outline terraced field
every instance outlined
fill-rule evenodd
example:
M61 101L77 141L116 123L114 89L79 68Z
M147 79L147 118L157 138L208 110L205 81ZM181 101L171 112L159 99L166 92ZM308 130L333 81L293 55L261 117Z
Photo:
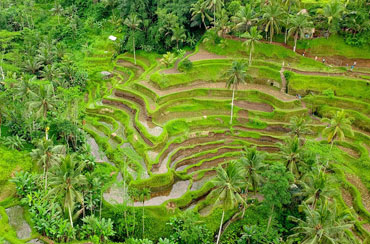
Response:
M234 53L229 56L211 53L204 44L192 52L188 52L177 60L173 67L165 68L159 63L159 56L141 53L135 66L131 55L125 54L118 57L114 66L114 78L106 81L105 86L90 90L85 129L91 135L90 142L93 153L99 161L114 164L121 171L116 184L105 195L106 204L117 204L122 202L125 189L120 185L125 178L128 184L138 187L150 187L152 194L151 199L145 202L145 206L157 206L169 209L192 209L207 217L213 213L212 199L206 198L212 187L209 183L215 173L215 167L220 164L226 164L240 156L244 147L256 145L258 150L267 152L267 161L279 160L279 149L277 144L285 139L289 131L286 127L291 117L296 116L312 117L311 128L315 133L306 137L313 142L320 141L325 144L320 132L326 125L320 122L320 117L329 116L328 111L343 109L354 118L355 137L348 136L346 141L338 143L336 149L341 151L346 161L335 165L343 195L337 197L344 208L348 208L356 222L354 233L362 241L369 237L370 203L369 195L370 181L369 175L370 135L369 120L370 110L369 67L362 67L360 72L348 72L343 67L319 65L302 69L302 60L307 63L315 62L313 58L303 57L292 52L289 58L289 65L281 66L285 60L281 58L260 56L248 70L253 79L251 83L240 85L236 93L233 123L229 124L232 92L226 88L222 75L234 58L243 58L244 53ZM177 66L186 57L193 62L193 68L186 72L177 71ZM335 96L324 95L327 89L332 89ZM260 194L257 199L264 198ZM138 202L134 205L142 205Z

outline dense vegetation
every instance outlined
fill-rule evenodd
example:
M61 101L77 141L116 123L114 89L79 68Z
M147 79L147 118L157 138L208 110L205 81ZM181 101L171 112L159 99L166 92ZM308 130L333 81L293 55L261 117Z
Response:
M124 1L120 0L0 0L0 243L59 242L130 243L368 243L370 239L370 120L370 4L364 0L347 1L273 0L153 0Z

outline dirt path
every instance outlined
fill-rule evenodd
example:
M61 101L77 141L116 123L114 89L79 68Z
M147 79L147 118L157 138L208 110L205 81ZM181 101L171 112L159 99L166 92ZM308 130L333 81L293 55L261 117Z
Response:
M164 96L170 94L178 92L186 91L190 91L198 88L213 89L225 89L225 82L220 82L212 83L201 81L191 83L186 86L180 87L175 87L162 90L155 87L150 83L146 81L141 81L141 84L152 90L160 96ZM288 94L282 93L280 91L273 88L269 86L257 84L252 84L246 83L248 84L240 84L237 90L256 90L261 92L275 97L283 101L292 101L297 100L297 98Z
M26 221L23 216L24 215L24 211L22 207L20 206L13 206L15 207L8 208L6 209L6 213L8 217L8 219L9 225L15 229L16 233L18 239L23 239L30 238L31 236L31 231L32 231L30 226Z
M227 56L223 56L211 53L202 48L200 48L198 52L195 54L189 57L189 60L192 62L202 60L222 59L228 59L228 57Z

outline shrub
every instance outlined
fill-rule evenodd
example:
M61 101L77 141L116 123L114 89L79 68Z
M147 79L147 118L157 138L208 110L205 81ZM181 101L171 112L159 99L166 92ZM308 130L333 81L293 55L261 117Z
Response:
M329 88L329 89L324 90L322 93L324 96L328 96L329 98L333 98L335 95L333 90Z
M113 229L113 222L109 219L102 218L101 220L94 216L86 216L86 217L82 219L82 220L84 224L82 225L80 234L82 239L89 238L96 236L99 238L100 242L106 242L111 235L112 237L115 233Z
M187 58L185 59L181 62L180 63L178 67L179 70L183 72L191 70L193 66L193 63Z

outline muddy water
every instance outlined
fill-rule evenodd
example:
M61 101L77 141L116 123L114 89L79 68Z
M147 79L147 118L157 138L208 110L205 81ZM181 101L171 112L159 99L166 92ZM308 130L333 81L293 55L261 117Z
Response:
M160 195L152 198L149 200L145 202L145 206L154 206L159 205L170 199L175 199L180 197L185 194L187 190L190 183L190 181L188 180L186 181L180 181L175 183L172 187L170 191L164 192L164 195ZM135 206L142 206L142 203L140 202L135 202Z
M6 213L8 216L10 226L11 226L16 230L17 238L19 239L23 239L30 238L31 236L31 229L29 225L25 220L23 216L24 211L22 207L18 206L13 206L15 207L8 208L6 209Z

